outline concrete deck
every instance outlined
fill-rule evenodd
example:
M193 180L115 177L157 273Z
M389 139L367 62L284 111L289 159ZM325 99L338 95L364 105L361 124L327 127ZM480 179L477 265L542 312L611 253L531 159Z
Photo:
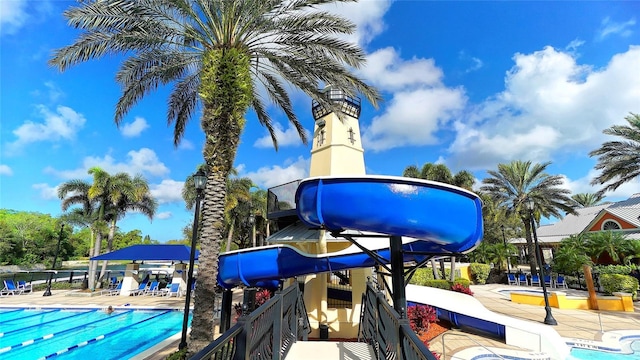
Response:
M635 303L636 313L587 310L566 310L552 308L552 314L559 324L553 328L563 337L590 340L600 340L603 331L626 330L640 330L640 304ZM32 294L0 297L0 306L94 306L98 307L119 306L158 307L182 309L184 305L184 297L174 298L143 296L96 296L90 297L66 296L70 291L53 290L50 297L42 297L43 292L36 292ZM491 284L489 285L471 285L475 297L487 308L492 311L521 319L542 323L545 316L545 307L512 303L507 297L497 292L501 289L525 288L500 284ZM286 359L310 359L314 356L319 359L367 359L371 356L366 348L360 348L352 343L320 342L308 342L292 347ZM446 347L446 360L453 359L452 354L470 347L482 346L514 349L502 343L478 336L451 330L429 342L431 350L441 354ZM172 342L162 350L146 358L150 360L165 359L167 355L177 350L179 339ZM242 302L242 292L238 291L234 293L234 302ZM569 295L586 295L586 291L568 290ZM305 357L297 357L299 352Z

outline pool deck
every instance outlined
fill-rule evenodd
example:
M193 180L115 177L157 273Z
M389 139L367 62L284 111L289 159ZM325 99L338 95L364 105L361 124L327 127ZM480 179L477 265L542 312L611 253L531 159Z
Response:
M552 308L552 314L559 324L553 328L563 337L590 340L600 340L603 331L626 330L640 330L640 303L635 302L635 312L622 312L587 310L569 310ZM183 309L185 297L175 297L131 296L126 297L114 296L94 296L90 297L68 296L70 291L54 290L51 297L42 297L43 291L30 294L4 297L0 298L0 306L22 306L27 307L50 306L88 306L103 307L114 306L151 307ZM545 316L545 307L513 303L504 295L497 291L503 289L539 289L535 287L511 286L503 284L491 284L487 285L471 285L475 297L489 310L517 318L541 323ZM452 329L430 341L430 349L438 353L443 354L443 335L446 348L446 360L453 359L452 354L464 349L480 345L488 347L515 349L503 343ZM146 358L150 360L164 359L178 348L179 338L162 350ZM562 289L570 296L587 296L584 291ZM238 290L234 292L234 302L242 302L242 291Z

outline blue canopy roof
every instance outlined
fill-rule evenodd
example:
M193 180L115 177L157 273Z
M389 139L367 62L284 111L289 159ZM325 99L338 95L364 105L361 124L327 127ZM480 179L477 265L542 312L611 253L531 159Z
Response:
M184 245L153 244L155 245L134 245L97 256L91 258L90 260L129 260L148 261L153 260L176 261L189 261L191 247ZM196 249L195 258L197 260L199 256L199 251Z

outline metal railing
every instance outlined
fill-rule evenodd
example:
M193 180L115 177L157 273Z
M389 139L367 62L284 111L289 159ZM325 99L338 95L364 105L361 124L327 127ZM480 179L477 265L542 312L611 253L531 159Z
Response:
M459 336L464 337L481 347L485 350L489 352L500 359L505 359L504 357L498 354L480 343L467 334L457 333L444 333L442 337L442 345L443 349L442 354L442 360L446 360L446 355L445 338L448 337L455 336Z
M411 328L407 319L401 319L399 315L388 303L383 293L377 290L371 282L368 282L363 304L363 314L360 325L359 334L359 340L372 345L377 359L414 359L435 360L435 357L427 347L418 337Z
M268 301L251 313L238 319L237 323L218 338L190 359L194 360L201 359L219 359L230 360L253 359L261 360L272 359L283 359L293 343L299 340L306 340L310 330L309 322L301 293L296 283L286 289L278 292Z

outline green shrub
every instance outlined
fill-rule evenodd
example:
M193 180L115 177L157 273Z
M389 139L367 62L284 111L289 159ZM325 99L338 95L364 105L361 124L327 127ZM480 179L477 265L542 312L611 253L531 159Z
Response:
M615 274L602 274L600 277L600 283L607 294L611 294L615 292L624 292L633 294L633 299L636 300L637 298L638 280L635 278L627 275Z
M429 280L423 285L426 286L447 290L450 290L451 286L450 282L449 281L440 279L441 280Z
M410 284L419 285L425 286L426 282L430 280L434 280L433 274L431 269L429 268L418 268L412 278L410 280Z
M490 265L478 263L471 263L469 268L473 279L476 284L485 284L488 278L491 269Z
M598 265L593 267L592 272L597 273L602 275L605 274L613 274L628 275L634 270L640 270L638 266L634 265Z

